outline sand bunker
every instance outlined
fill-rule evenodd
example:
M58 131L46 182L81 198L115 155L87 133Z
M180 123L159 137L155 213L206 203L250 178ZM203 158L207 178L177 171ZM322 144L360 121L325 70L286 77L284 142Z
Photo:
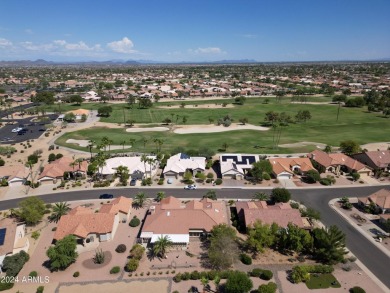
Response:
M167 131L170 129L166 127L146 127L144 128L127 128L126 131L129 132L140 132L157 131Z
M299 142L297 143L285 144L279 145L280 147L289 148L301 147L313 145L317 147L319 149L324 149L326 145L326 144L314 142Z
M362 149L367 149L369 151L386 150L390 147L390 142L380 142L376 143L370 143L362 145L361 146Z
M232 125L228 127L212 125L199 125L187 126L183 126L174 130L174 133L179 134L203 133L213 133L230 131L239 130L252 130L265 131L269 129L270 128L265 127L252 125L248 124L244 125L240 124L232 124Z
M77 144L82 147L87 147L89 144L89 140L83 140L69 139L65 142L68 143L73 144ZM124 145L126 146L118 145L110 145L109 149L113 150L126 148L125 149L131 148L131 145Z
M232 108L235 106L232 104L228 104L224 106L221 104L201 104L197 105L187 105L183 108L188 109L205 109L210 108L208 109L226 108ZM174 105L170 106L160 106L156 108L167 109L174 109L181 108L181 105Z

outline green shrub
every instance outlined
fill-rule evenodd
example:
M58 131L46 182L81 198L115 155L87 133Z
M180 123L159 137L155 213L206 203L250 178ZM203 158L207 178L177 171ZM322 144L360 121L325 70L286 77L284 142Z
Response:
M138 268L139 264L139 260L134 258L131 258L126 265L126 270L129 272L133 272Z
M249 274L251 275L249 276L256 277L260 277L261 274L263 270L259 268L254 268Z
M327 178L324 178L320 179L320 184L327 186L330 186L331 185L331 181Z
M186 272L182 274L182 280L189 280L191 275L190 274L189 272Z
M39 238L40 234L38 231L34 231L33 233L32 231L31 237L35 240L37 240Z
M0 291L5 291L10 289L13 288L14 284L15 283L10 282L6 282L6 280L3 281L5 282L0 282Z
M215 180L215 184L217 185L221 185L223 183L222 179L218 178Z
M119 266L115 266L110 270L110 274L116 274L120 272L120 267Z
M29 276L32 277L37 277L38 275L39 274L35 271L31 271L33 272L30 272Z
M181 282L182 278L182 274L180 273L176 274L173 278L173 281L177 283Z
M244 253L240 254L240 259L243 264L247 265L251 265L252 263L252 258L248 255Z
M76 278L80 276L80 274L77 270L73 275L74 278Z
M130 253L130 257L140 260L141 260L142 257L145 251L145 249L142 245L138 244L136 244L131 248Z
M268 270L263 270L261 274L260 273L260 278L263 280L268 280L272 279L273 275L272 271Z
M131 220L129 224L131 227L136 227L140 225L140 221L135 215Z
M13 277L17 276L20 271L23 267L25 263L29 260L29 256L25 251L21 251L21 252L14 254L15 255L5 257L4 261L3 262L2 270L5 271L7 276L9 276Z
M44 291L44 286L39 286L36 291L36 293L43 293Z
M263 179L268 181L269 179L270 181L271 177L268 173L264 172L266 173L263 173Z
M127 249L125 244L119 244L115 250L117 253L124 253Z
M260 285L258 289L258 293L275 293L277 289L277 287L276 283L270 282L268 284L264 284Z
M199 280L200 278L200 273L197 271L193 271L191 274L190 279L193 280Z
M207 174L207 178L209 179L213 179L214 178L214 174L210 172Z
M364 293L366 292L363 288L356 286L350 289L349 290L350 293Z

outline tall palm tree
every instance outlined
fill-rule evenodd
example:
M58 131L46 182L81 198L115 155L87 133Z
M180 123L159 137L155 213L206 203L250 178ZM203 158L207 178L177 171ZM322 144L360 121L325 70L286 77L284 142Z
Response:
M131 147L133 150L134 152L134 144L135 146L136 139L132 138L128 140L130 141L129 142L131 146Z
M89 140L88 145L88 147L90 152L91 160L92 158L92 149L96 144L96 142L92 140Z
M156 161L157 160L151 157L150 156L147 160L148 165L149 163L150 173L150 178L153 176L151 176L152 174L152 167L153 165Z
M55 205L53 207L53 212L50 218L50 221L52 221L56 223L58 223L58 222L62 216L67 214L67 213L70 209L70 205L66 202L61 202L59 203L55 203Z
M156 201L159 202L165 198L166 197L165 192L161 191L159 192L158 192L156 197Z
M146 163L148 162L148 158L146 154L142 154L141 158L141 162L145 163L144 164L144 168L145 178L146 176Z
M134 202L137 206L142 207L143 207L144 204L146 200L146 196L144 192L140 192L135 195Z
M102 174L102 170L103 168L106 164L106 158L104 154L105 153L100 152L95 158L98 168L100 168L100 172L98 173L100 173L99 180L100 180Z
M109 139L108 142L107 141L109 151L108 151L110 155L110 148L113 143L113 141Z
M124 141L123 139L120 144L122 145L122 152L124 156L124 147L126 143L125 139Z
M144 153L145 151L146 145L149 141L149 139L145 137L143 138L142 139L144 147Z
M109 138L106 136L104 136L101 141L101 145L104 147L104 151L106 151L106 148L109 143Z
M166 236L161 235L153 245L153 252L155 255L159 255L163 258L165 257L166 253L166 252L173 244L173 243L168 235L164 235Z
M262 192L256 192L254 196L253 195L253 200L263 201L267 201L269 200L269 196L266 193Z

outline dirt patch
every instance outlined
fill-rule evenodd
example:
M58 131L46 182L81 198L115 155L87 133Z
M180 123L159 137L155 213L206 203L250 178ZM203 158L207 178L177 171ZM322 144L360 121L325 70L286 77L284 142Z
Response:
M84 261L83 260L82 266L88 269L99 269L106 266L110 264L112 257L112 253L108 251L106 251L104 252L105 258L105 260L103 264L96 264L93 259L88 259Z
M390 142L380 142L376 143L370 143L362 145L361 146L362 149L367 149L369 151L386 150L390 147Z

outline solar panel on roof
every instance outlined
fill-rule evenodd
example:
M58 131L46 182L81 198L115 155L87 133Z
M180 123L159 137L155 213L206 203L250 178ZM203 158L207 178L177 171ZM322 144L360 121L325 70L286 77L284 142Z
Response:
M2 228L4 229L0 229L0 246L2 246L4 244L6 232L6 228Z

